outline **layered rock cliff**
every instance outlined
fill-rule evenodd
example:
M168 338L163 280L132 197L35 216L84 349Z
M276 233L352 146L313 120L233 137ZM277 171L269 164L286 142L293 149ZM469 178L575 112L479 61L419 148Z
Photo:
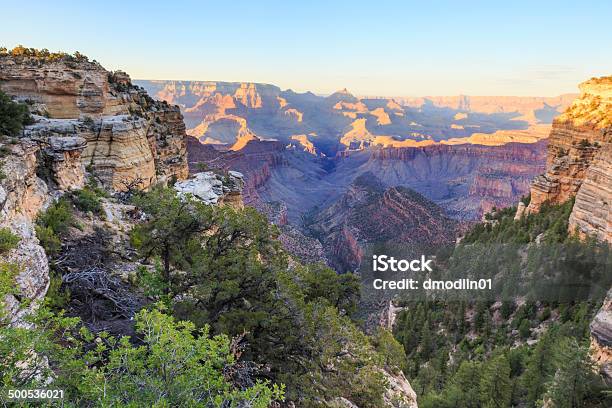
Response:
M33 220L37 213L50 202L51 196L47 184L37 176L37 171L40 167L40 146L34 143L24 143L20 145L2 146L11 150L1 163L2 172L11 176L0 180L0 228L8 228L20 238L19 242L16 248L3 255L2 261L13 264L18 265L19 269L15 279L21 296L8 295L5 301L11 318L14 322L19 321L22 315L27 312L41 299L45 296L49 285L49 267L44 249L40 245L35 233ZM63 169L59 164L55 163L56 174L61 174ZM71 167L75 162L65 161L67 167Z
M562 203L575 196L575 200L569 220L569 229L571 233L577 232L581 237L594 237L601 241L612 242L612 77L602 77L589 80L579 85L581 94L564 113L554 120L549 139L546 172L535 178L531 186L531 200L527 208L519 206L517 218L523 213L538 212L544 203ZM612 342L612 319L610 315L611 300L610 293L591 325L591 342L594 359L610 380L612 373L612 353L610 349Z
M575 96L569 95L549 98L537 97L470 97L466 96L427 98L359 98L344 89L325 97L309 93L298 93L266 84L190 81L137 81L155 97L181 106L187 125L189 134L208 144L223 144L236 150L246 145L237 142L247 134L262 139L276 139L286 144L293 143L292 135L317 135L309 141L315 150L328 156L333 156L339 151L366 149L371 146L398 147L424 146L439 143L459 144L502 145L513 142L534 143L548 135L552 118L564 110Z
M544 202L561 203L579 194L570 222L572 230L577 227L579 232L584 235L595 235L605 240L612 240L612 233L610 229L610 151L608 146L612 141L612 77L590 79L580 85L581 94L563 114L554 120L549 139L546 173L535 178L531 187L531 200L526 212L537 212Z
M12 138L0 134L0 147L3 151L1 165L4 177L0 178L0 227L7 227L20 237L18 247L6 253L6 262L20 266L15 280L19 286L19 296L10 296L7 302L13 319L17 320L45 296L49 283L49 267L46 255L35 234L34 223L37 214L58 197L68 191L83 188L89 176L111 190L121 190L130 185L142 188L172 179L184 179L188 175L185 144L185 129L179 109L149 98L145 91L132 85L128 76L120 72L110 73L94 62L90 62L85 58L59 54L54 58L0 54L0 89L18 101L25 102L33 116L34 123L25 127L20 135Z
M309 226L314 235L319 237L332 264L340 271L354 271L360 266L364 253L364 246L368 244L384 245L392 243L404 245L435 246L453 243L460 224L446 216L440 207L414 191L401 187L388 188L370 172L359 176L339 199L314 217Z
M77 137L85 140L86 144L81 156L83 164L94 172L99 180L109 189L121 189L126 184L137 182L143 188L160 181L164 182L173 178L182 179L188 175L185 142L185 128L179 108L151 99L144 90L132 84L128 75L122 72L110 73L97 63L88 61L84 56L78 59L71 56L50 60L29 56L15 56L3 54L0 58L0 89L19 100L27 101L37 119L36 123L24 131L24 136L43 144L51 144L51 137Z
M569 231L578 231L581 236L594 236L599 240L612 242L612 143L607 143L607 145L601 148L586 171L584 179L577 193L574 206L569 221ZM607 140L612 140L609 135Z
M599 366L602 373L610 384L612 384L612 288L608 293L601 308L591 323L590 327L591 331L591 347L593 359Z

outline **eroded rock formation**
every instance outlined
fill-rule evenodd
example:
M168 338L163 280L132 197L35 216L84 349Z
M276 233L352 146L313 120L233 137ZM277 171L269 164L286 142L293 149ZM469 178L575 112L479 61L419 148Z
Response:
M187 175L185 140L185 128L179 108L151 99L143 89L133 86L128 75L122 72L110 73L97 63L84 60L61 59L54 61L42 61L34 57L2 55L0 59L0 89L19 100L26 101L32 106L32 112L40 114L36 123L24 131L24 135L40 142L50 144L53 137L84 138L87 143L81 155L83 164L98 174L99 180L108 188L119 189L125 184L138 180L143 188L159 181L164 182L173 178L184 179ZM55 143L68 143L53 139Z
M308 227L321 239L331 263L338 271L354 271L360 266L364 253L364 245L369 244L392 244L428 246L453 243L459 224L454 220L449 219L437 205L414 191L401 187L388 188L370 172L359 176L340 199L314 217Z
M34 230L34 219L38 212L46 206L51 200L47 184L36 174L40 164L41 147L33 142L10 146L11 153L2 161L2 172L11 176L0 181L0 228L8 228L20 238L18 246L4 255L2 261L15 265L18 269L15 280L18 286L21 296L8 295L5 300L12 321L18 321L22 315L35 306L37 301L45 296L49 283L49 266L44 249L40 246ZM55 169L62 170L57 162Z
M548 135L552 118L566 108L574 96L568 95L550 98L528 97L478 97L398 98L356 97L345 88L326 97L309 93L299 93L264 84L190 81L138 81L153 95L161 100L179 104L183 110L189 134L208 144L223 144L235 150L244 147L245 143L236 144L246 131L261 139L275 139L287 144L292 142L290 136L315 133L318 137L311 141L318 152L332 157L339 151L367 149L371 146L398 147L424 146L438 143L492 145L503 145L509 143L535 143Z
M594 361L599 365L601 372L612 385L612 288L608 293L601 308L591 323L590 327L591 331L591 348Z
M606 146L611 142L612 132L609 128L612 124L612 77L588 80L580 85L581 94L563 114L554 120L549 139L547 159L547 168L546 173L535 178L531 187L531 200L526 212L537 212L544 202L561 203L577 195L583 184L589 168L598 157L596 169L591 170L589 178L609 184L609 179L601 174L606 171L606 163L610 161L609 151ZM590 225L583 219L584 215L575 214L573 218L572 227L578 227L582 234L598 233L599 227ZM582 203L576 209L584 213L586 197L595 198L591 181L581 196ZM610 186L603 186L603 194L608 197ZM609 212L609 205L602 205L601 210ZM599 203L608 202L605 197L599 197ZM596 223L601 224L601 216L595 218Z
M228 204L240 209L243 205L241 194L244 182L242 173L233 171L229 171L224 175L212 172L203 172L194 174L191 178L175 183L174 188L179 194L190 194L207 204Z
M591 164L585 173L585 177L578 191L569 221L569 231L578 231L583 237L587 235L594 236L599 240L612 242L612 143L607 143L595 156Z
M575 196L575 200L569 220L569 229L571 233L577 232L581 237L591 236L612 244L612 77L602 77L589 80L579 85L581 94L564 113L554 120L549 140L546 172L534 179L531 188L531 201L527 208L519 207L515 217L520 218L524 213L537 212L544 203L562 203ZM601 309L591 324L591 342L594 359L609 380L612 375L612 328L611 293L610 291Z

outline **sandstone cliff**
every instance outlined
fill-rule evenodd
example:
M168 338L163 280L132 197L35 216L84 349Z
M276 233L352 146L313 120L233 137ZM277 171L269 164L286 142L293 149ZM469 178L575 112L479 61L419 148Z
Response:
M531 186L531 201L527 208L519 206L516 217L520 217L524 213L537 212L545 202L554 203L562 203L575 196L575 201L569 220L569 232L577 232L581 237L592 236L599 240L612 243L612 77L592 78L580 85L580 95L565 112L554 120L549 139L546 172L535 178ZM610 349L612 338L612 320L610 316L610 291L607 298L591 325L591 342L594 359L609 379L612 374L612 353Z
M79 137L85 140L86 144L81 156L83 164L94 172L99 180L108 188L119 189L126 183L137 181L145 188L158 181L166 181L172 178L182 179L187 176L185 141L185 128L179 108L151 99L144 90L132 84L128 75L122 72L109 73L96 62L90 62L85 58L76 59L70 56L50 61L34 57L2 55L0 59L0 89L19 100L28 101L38 122L24 131L24 136L43 144L49 144L52 137Z
M26 143L11 146L9 155L2 162L2 171L10 176L0 181L0 228L7 227L20 237L19 245L4 256L2 261L18 265L19 269L16 280L21 296L8 295L5 300L12 320L16 322L35 305L35 301L41 300L45 296L49 283L49 267L44 249L40 245L35 233L33 220L37 213L49 203L51 199L47 185L36 173L40 163L38 158L41 151L40 147L34 143ZM59 164L55 163L56 174L61 174L63 169ZM75 165L73 161L66 163L68 167Z
M577 228L580 235L595 235L600 239L612 242L612 217L610 209L612 182L611 150L609 146L612 141L612 77L590 79L580 85L581 94L563 114L554 120L549 139L547 159L547 168L546 173L535 178L531 187L531 200L526 212L537 212L544 202L561 203L576 196L576 202L571 216L570 227L572 232Z
M110 73L94 62L62 54L60 58L48 59L30 56L12 56L3 53L0 57L0 89L19 101L27 102L35 123L25 127L21 135L12 139L0 134L0 146L3 150L2 169L5 177L0 180L0 227L7 227L20 237L18 246L6 254L6 261L20 266L16 280L21 293L19 297L9 296L8 303L12 318L16 320L46 294L49 283L49 268L47 258L36 237L34 223L37 214L56 198L67 191L82 188L90 175L110 190L122 190L126 184L135 183L141 188L171 179L184 179L187 175L185 129L179 109L149 98L145 91L132 85L128 76L120 72Z
M578 191L569 221L569 231L578 231L583 236L587 235L594 236L599 240L612 242L612 144L608 142L595 156L592 163L586 171L584 179Z

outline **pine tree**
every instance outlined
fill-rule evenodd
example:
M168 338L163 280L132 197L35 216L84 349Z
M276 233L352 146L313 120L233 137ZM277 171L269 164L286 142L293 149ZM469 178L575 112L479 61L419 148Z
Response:
M503 353L489 361L484 368L480 384L480 394L481 406L484 408L505 408L510 406L512 390L512 383L510 377L510 366L507 358Z
M463 408L479 408L479 394L474 390L478 390L480 381L481 367L481 363L475 362L463 361L459 367L452 380L452 384L458 389L462 391L461 401L459 406Z
M578 408L583 406L583 402L589 391L589 385L593 371L593 364L589 358L588 347L580 345L574 338L568 338L563 341L557 346L555 360L557 368L556 372L548 387L547 397L551 400L556 408Z
M545 390L545 383L553 371L552 346L555 339L556 330L552 330L541 337L536 347L527 364L526 370L522 378L524 385L527 390L527 400L530 406L534 406Z

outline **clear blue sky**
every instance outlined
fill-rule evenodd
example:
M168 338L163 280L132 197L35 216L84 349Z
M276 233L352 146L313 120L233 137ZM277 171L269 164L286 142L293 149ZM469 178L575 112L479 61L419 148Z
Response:
M77 50L99 61L108 69L122 69L137 79L185 79L265 82L296 90L329 93L344 87L359 95L452 95L461 93L475 95L553 95L576 91L576 84L591 77L612 74L612 1L600 1L405 1L203 1L30 1L3 2L0 15L0 43L10 48L16 45L72 52Z

